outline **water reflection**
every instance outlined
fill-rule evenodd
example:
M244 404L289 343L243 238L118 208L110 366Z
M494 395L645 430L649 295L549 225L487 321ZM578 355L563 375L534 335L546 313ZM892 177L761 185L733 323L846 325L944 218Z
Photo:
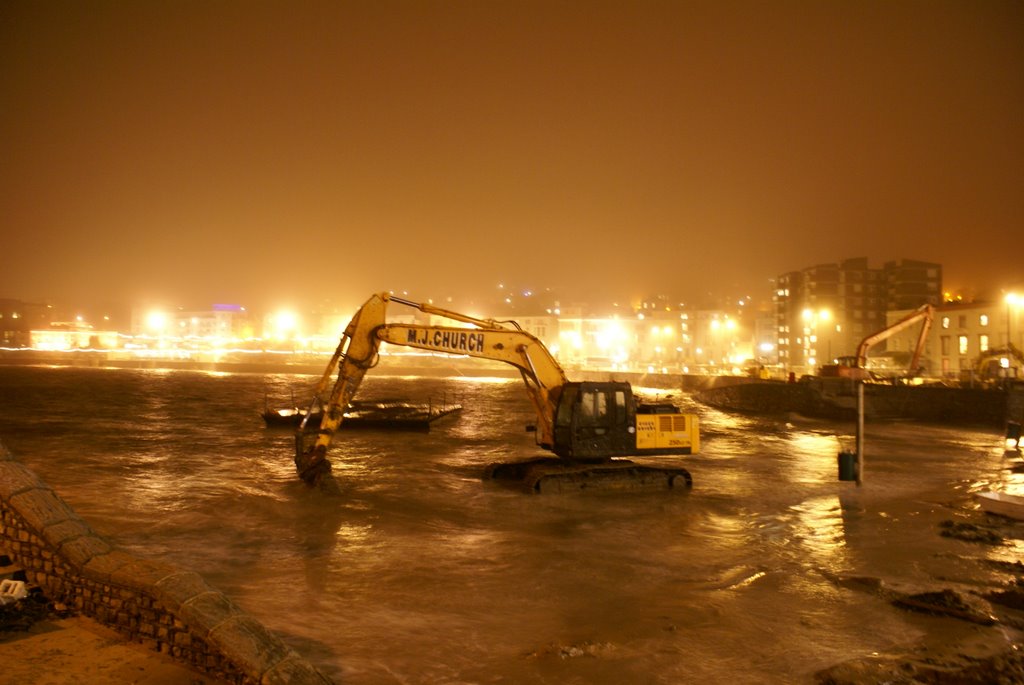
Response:
M842 504L838 495L828 495L806 500L789 508L795 515L798 528L794 537L800 546L800 557L809 564L835 572L845 571L850 565L847 553L846 531Z
M836 457L839 445L837 438L833 435L802 432L798 432L789 436L789 479L795 482L808 483L828 482L836 477Z

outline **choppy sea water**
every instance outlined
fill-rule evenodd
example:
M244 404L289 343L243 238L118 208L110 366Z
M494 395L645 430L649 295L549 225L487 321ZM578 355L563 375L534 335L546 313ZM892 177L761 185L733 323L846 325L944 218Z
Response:
M954 639L967 628L896 609L879 597L838 586L836 575L880 577L890 584L932 588L950 576L983 577L981 558L1017 560L1022 550L1013 544L990 548L938 535L940 522L978 517L970 494L978 489L1024 487L1007 468L1001 435L981 430L905 424L868 425L864 487L837 481L836 452L852 438L853 426L801 419L734 417L676 398L702 417L703 451L681 459L695 479L692 492L531 496L480 479L487 463L538 456L525 425L534 419L519 380L368 376L359 397L462 403L462 414L435 424L429 433L339 431L330 456L344 495L332 499L304 486L294 473L291 432L266 428L259 414L265 404L303 403L316 378L296 375L0 366L0 441L58 491L97 531L127 551L195 570L337 682L354 683L811 683L813 672L848 659L898 651L925 639Z

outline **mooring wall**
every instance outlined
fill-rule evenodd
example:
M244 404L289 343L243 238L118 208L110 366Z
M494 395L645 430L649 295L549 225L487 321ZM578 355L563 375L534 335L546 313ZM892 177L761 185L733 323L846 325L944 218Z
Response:
M221 593L210 588L199 575L167 564L141 559L118 550L93 531L51 488L23 465L0 442L0 551L23 569L30 584L39 585L46 597L111 627L135 641L226 682L244 685L330 684L326 678L255 619L247 615Z

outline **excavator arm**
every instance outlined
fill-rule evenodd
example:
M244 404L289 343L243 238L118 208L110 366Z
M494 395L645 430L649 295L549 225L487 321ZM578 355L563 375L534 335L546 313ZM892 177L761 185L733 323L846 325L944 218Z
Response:
M538 418L537 444L546 449L553 449L555 412L561 390L567 382L564 372L544 345L535 337L521 330L515 323L476 318L423 303L415 303L383 292L372 296L356 313L346 328L337 348L317 386L312 402L296 435L295 463L300 477L309 484L318 484L331 469L325 455L334 435L342 422L345 410L356 394L366 372L376 364L381 342L452 354L461 354L508 363L519 369ZM473 328L408 324L386 324L387 305L390 301L412 307L426 313L469 324ZM322 403L321 422L313 444L307 446L307 423L317 403ZM337 375L326 402L322 399L336 370Z
M857 368L866 368L867 352L874 345L888 338L902 330L920 321L922 324L911 362L908 369L908 375L915 375L918 371L918 367L923 350L932 322L934 314L934 307L929 304L925 304L893 324L864 338L860 343L857 349L855 363Z
M334 353L317 385L313 398L295 437L295 463L299 476L310 485L321 485L332 469L326 458L326 452L334 433L341 423L345 410L355 395L366 372L376 364L378 354L379 342L375 335L376 328L383 323L386 311L386 296L374 295L356 313L347 326ZM307 425L317 403L323 405L320 426L313 445L306 447ZM323 397L336 369L338 375L326 403Z

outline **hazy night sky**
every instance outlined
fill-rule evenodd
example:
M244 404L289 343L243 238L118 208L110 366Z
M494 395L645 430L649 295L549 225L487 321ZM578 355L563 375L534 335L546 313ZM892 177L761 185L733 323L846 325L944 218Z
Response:
M1024 283L1024 1L590 2L369 2L55 2L43 0L0 4L0 215L3 229L0 297L85 303L105 301L238 302L254 308L327 298L356 303L375 290L407 290L415 298L470 297L504 282L519 288L554 288L568 298L624 298L658 292L685 300L704 292L769 297L770 279L786 271L866 255L877 268L889 259L914 258L943 263L946 288L998 289Z

